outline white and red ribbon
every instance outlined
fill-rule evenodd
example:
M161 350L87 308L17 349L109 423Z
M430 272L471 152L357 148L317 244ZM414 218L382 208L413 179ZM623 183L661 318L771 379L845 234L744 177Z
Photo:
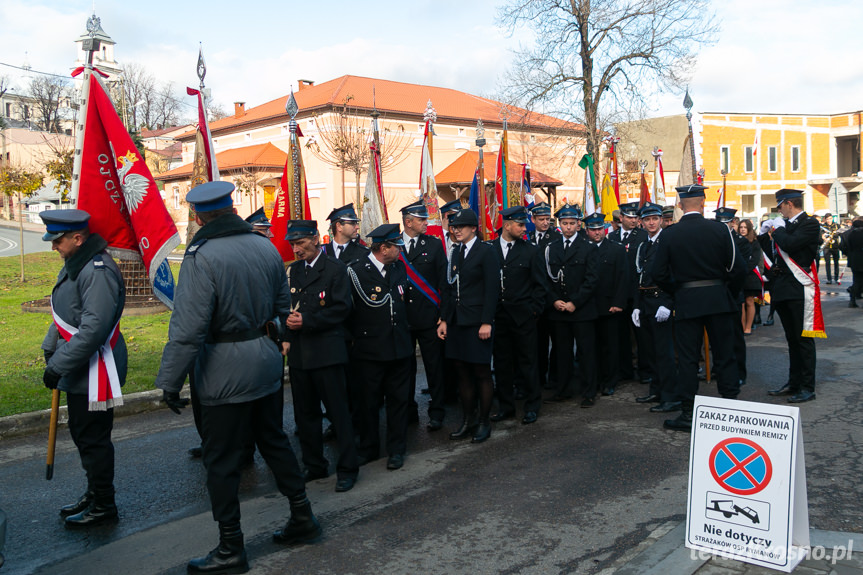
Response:
M795 278L804 287L804 309L802 337L826 338L821 306L820 287L815 260L811 264L809 272L796 262L780 247L776 245L777 253L784 259Z
M123 405L119 374L113 354L113 350L120 336L119 320L112 330L106 341L89 359L88 404L88 411L106 411L107 409ZM78 333L79 329L64 321L54 310L52 297L51 306L53 319L61 336L67 342Z

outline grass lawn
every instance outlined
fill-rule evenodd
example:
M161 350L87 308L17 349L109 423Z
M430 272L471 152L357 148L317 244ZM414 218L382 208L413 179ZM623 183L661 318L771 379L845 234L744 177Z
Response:
M50 408L51 394L42 384L44 364L41 342L52 320L50 314L22 312L20 303L49 296L63 262L57 253L52 252L25 255L25 283L20 281L20 256L0 257L0 371L0 417ZM152 389L167 336L170 313L166 311L159 314L123 317L120 324L129 352L129 366L123 394Z

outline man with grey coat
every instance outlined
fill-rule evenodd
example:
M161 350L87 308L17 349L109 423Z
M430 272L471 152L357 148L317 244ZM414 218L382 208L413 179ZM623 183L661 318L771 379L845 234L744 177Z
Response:
M194 208L197 223L202 226L187 249L179 275L168 336L155 386L164 390L165 401L177 414L185 405L178 396L187 374L194 368L196 392L200 400L202 447L213 516L219 525L220 544L207 555L188 562L190 573L241 573L249 569L240 523L239 484L244 450L253 440L274 475L279 491L290 499L291 516L286 526L274 534L276 541L286 543L307 542L318 538L322 532L306 496L302 473L282 426L283 401L281 348L273 339L283 318L289 314L291 299L281 258L271 242L253 231L251 226L234 213L231 193L235 186L227 182L210 182L192 189L186 199Z

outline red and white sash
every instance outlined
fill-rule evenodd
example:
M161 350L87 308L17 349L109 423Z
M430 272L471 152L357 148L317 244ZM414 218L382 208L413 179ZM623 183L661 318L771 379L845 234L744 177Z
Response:
M113 350L120 336L119 320L112 330L107 340L89 359L88 411L106 411L107 409L123 405L119 375L113 354ZM64 321L53 309L53 297L51 303L52 315L60 335L67 342L78 333L78 329Z
M802 337L809 337L826 338L821 306L820 288L815 261L812 261L809 272L796 263L782 248L776 245L776 249L780 256L784 259L795 278L804 287L804 309Z

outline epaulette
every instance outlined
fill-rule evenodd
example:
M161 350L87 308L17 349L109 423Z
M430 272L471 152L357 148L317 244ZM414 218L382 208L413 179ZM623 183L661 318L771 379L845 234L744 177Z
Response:
M98 269L105 269L105 264L101 254L96 254L92 259L94 266Z
M186 250L185 255L190 255L194 256L199 248L207 242L207 238L203 238L189 246Z

